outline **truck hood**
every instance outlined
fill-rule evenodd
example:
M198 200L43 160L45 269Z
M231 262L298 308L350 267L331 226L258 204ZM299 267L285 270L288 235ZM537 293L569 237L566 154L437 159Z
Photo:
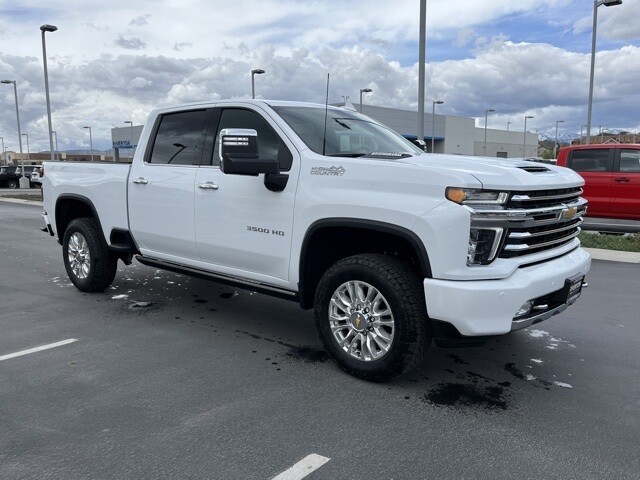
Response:
M584 185L584 180L577 173L567 168L542 163L526 161L519 159L502 159L485 157L432 154L424 154L402 159L397 161L403 163L425 168L459 172L473 175L482 185L486 189L514 189L518 190L556 188L565 188Z

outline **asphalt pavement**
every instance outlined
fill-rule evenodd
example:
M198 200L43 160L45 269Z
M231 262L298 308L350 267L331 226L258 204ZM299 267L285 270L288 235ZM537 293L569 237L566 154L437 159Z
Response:
M566 312L534 327L493 340L480 348L448 350L432 347L420 369L404 378L385 384L368 383L346 375L327 358L316 335L311 311L302 311L293 303L137 265L120 268L112 289L100 294L82 294L71 285L63 268L60 245L41 231L40 207L0 202L0 479L156 478L270 479L313 453L330 459L306 478L311 479L541 479L640 479L638 437L640 430L640 317L637 297L640 265L595 261L582 298ZM10 358L10 354L67 340L65 345Z

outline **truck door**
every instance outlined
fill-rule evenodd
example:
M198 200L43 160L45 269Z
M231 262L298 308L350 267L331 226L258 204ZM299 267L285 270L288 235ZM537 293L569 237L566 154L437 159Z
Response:
M571 152L571 157L569 161L569 167L579 173L585 179L584 192L583 196L588 199L589 203L587 215L605 217L610 214L611 210L612 187L613 177L613 168L614 148L594 148L592 149L576 149Z
M635 149L623 148L619 150L619 159L616 159L616 166L613 177L613 197L611 211L614 216L618 215L622 217L640 219L640 149Z
M158 117L143 161L135 161L130 171L128 190L129 222L131 231L143 255L169 261L179 261L192 264L199 260L195 239L194 218L194 185L197 171L204 153L210 158L213 142L210 137L207 143L206 131L213 109L193 109L162 114Z
M289 287L288 274L292 235L294 202L300 165L298 152L268 113L253 105L245 108L233 107L215 109L211 129L216 134L212 157L199 168L196 177L195 210L195 225L197 244L201 260L211 270L267 283L285 288ZM248 176L225 174L220 170L219 147L219 131L226 128L242 128L255 129L258 134L258 146L261 159L274 158L279 160L281 172L290 175L284 191L275 192L267 189L264 183L264 175Z

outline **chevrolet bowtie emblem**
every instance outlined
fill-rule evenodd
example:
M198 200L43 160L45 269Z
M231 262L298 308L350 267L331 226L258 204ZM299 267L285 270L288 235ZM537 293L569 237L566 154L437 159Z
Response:
M565 210L562 211L562 218L566 220L570 220L570 219L574 218L577 213L577 207L573 206L575 207L570 207Z

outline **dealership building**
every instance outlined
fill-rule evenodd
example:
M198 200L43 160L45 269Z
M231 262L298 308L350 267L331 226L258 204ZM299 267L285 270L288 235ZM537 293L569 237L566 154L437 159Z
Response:
M538 134L529 132L526 135L526 142L524 132L500 130L488 128L486 132L487 139L486 152L484 150L485 128L475 126L475 119L466 117L425 113L424 117L425 133L424 139L430 152L433 136L435 153L442 153L458 155L481 156L508 158L538 157ZM375 106L364 104L362 108L364 114L388 126L395 131L409 139L416 139L418 116L417 111ZM142 131L142 126L112 128L112 143L116 162L122 158L131 157ZM341 103L337 106L345 106Z

